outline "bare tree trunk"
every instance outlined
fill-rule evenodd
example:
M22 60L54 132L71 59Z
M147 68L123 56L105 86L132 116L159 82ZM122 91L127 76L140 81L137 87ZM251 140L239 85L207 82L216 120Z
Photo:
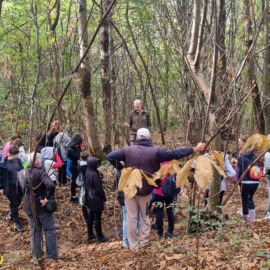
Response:
M116 72L117 66L115 56L114 54L115 50L113 37L111 35L110 50L112 55L111 58L111 87L112 107L112 129L114 136L114 140L113 138L114 144L115 146L115 144L119 145L120 141L119 135L119 128L117 124L118 122L118 112L117 105L118 101L116 80L117 80L117 70Z
M215 91L216 81L217 59L217 40L218 36L217 17L217 9L216 11L215 1L213 1L214 8L214 12L213 16L215 24L215 39L214 46L213 65L211 79L211 85L207 80L204 75L199 69L201 56L200 58L203 35L203 30L205 22L207 9L207 1L205 0L203 2L203 9L202 17L200 13L201 11L200 0L195 0L194 4L193 13L193 20L192 25L191 40L189 49L187 57L187 64L194 79L199 89L203 95L205 100L208 105L209 131L210 134L213 135L217 128L218 117L216 112L218 111L219 106L219 102L216 96ZM219 176L215 174L214 176L214 180L211 186L210 194L210 198L208 206L210 211L218 211L219 197L217 193L216 195L216 190L220 190L220 185ZM218 136L213 143L216 147L221 148L217 145L220 141ZM205 124L205 129L207 125L207 118ZM204 132L203 130L202 138L204 139Z
M111 142L112 128L112 124L111 101L111 86L110 82L111 78L110 69L110 56L109 52L110 38L110 15L105 18L105 19L101 27L100 32L100 48L101 68L100 66L101 72L101 77L103 96L103 100L104 122L104 127L103 131L104 135L104 144L103 151L106 153L112 150ZM109 5L110 5L109 0L103 0L102 3L102 15L106 11Z
M269 9L269 2L268 0L264 0L262 10L267 10L267 12L264 12L264 43L266 47L264 52L263 75L263 87L262 85L263 96L262 100L265 125L265 134L269 134L270 132L270 75L269 77L270 71L270 45L269 47L270 41L270 33L269 29L270 25L270 15L268 11Z
M102 158L102 151L100 143L98 139L95 118L94 109L91 94L91 76L89 60L89 56L86 56L81 63L80 67L78 71L80 90L81 88L83 107L83 123L85 127L86 137L90 147L92 153L98 157ZM88 45L87 21L86 10L86 0L78 0L78 23L80 51L80 57L82 58L86 49Z
M56 104L59 99L61 94L60 93L61 88L60 87L60 71L61 53L59 53L59 46L57 40L56 32L56 28L58 24L60 15L60 0L56 0L53 9L56 9L56 15L53 22L52 23L50 12L48 16L48 19L50 27L51 35L50 35L52 40L53 40L52 46L53 56L52 58L54 59L53 64L54 85L53 87L54 91L53 90L53 95L56 101ZM61 122L63 122L63 111L60 105L57 109L58 111L58 117Z
M260 133L264 133L265 131L264 121L262 107L261 103L260 98L259 88L256 80L255 71L256 68L255 65L254 57L251 57L249 62L248 71L248 75L249 87L251 88L253 87L252 93L252 97L254 113L255 123L257 128ZM248 0L245 0L246 24L246 31L247 35L245 39L246 43L247 50L248 52L253 43L252 20L253 9L254 7L252 1Z

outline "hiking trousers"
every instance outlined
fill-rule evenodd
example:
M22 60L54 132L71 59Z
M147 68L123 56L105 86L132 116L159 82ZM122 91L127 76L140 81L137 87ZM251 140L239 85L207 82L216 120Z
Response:
M149 207L152 196L151 194L144 196L136 196L130 199L125 199L126 214L127 224L127 233L129 244L131 250L137 250L140 246L144 246L148 244L150 236L151 223L150 222L149 211L150 211ZM139 212L139 230L137 230L138 218L138 210Z

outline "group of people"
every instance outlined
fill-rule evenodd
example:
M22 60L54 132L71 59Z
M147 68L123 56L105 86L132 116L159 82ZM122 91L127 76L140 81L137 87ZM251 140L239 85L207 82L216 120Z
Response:
M0 167L0 194L5 194L10 202L10 210L6 219L14 221L14 227L19 231L24 231L24 226L19 216L18 208L23 198L24 208L30 227L32 258L37 259L42 259L42 230L45 234L47 258L54 259L58 257L55 232L55 221L54 212L48 211L46 206L54 195L57 184L65 186L70 178L70 202L79 204L76 181L80 174L83 179L83 192L82 213L87 227L89 243L95 240L98 244L110 240L102 233L102 214L107 200L102 181L103 175L98 169L100 162L98 158L90 156L84 149L83 138L78 134L71 138L71 127L67 126L63 132L60 121L56 120L52 125L50 132L38 137L37 152L32 152L27 155L20 137L15 135L5 144ZM159 170L161 166L172 160L177 160L205 150L205 143L198 143L195 147L179 148L171 150L155 147L151 140L151 124L149 112L143 108L141 100L134 100L134 109L129 116L129 121L123 125L130 128L130 145L107 154L107 160L117 169L117 176L119 180L122 168L136 168L142 170L146 176L150 177ZM165 197L160 186L154 188L143 176L142 186L132 198L127 198L123 192L119 198L123 215L123 245L134 251L149 244L151 226L150 217L150 206L153 201L156 206L156 220L155 227L157 231L158 239L174 237L174 197ZM253 197L260 182L250 179L248 174L242 175L254 160L255 156L251 150L239 155L237 159L231 159L232 165L225 154L225 172L232 178L235 174L236 179L243 178L240 186L244 221L247 226L254 222L256 217ZM165 204L168 217L168 232L164 234L163 222ZM268 182L270 191L270 161L269 167L265 167L265 174L269 173ZM32 197L34 193L35 218L32 209ZM270 218L270 202L269 200L266 218ZM161 180L161 184L167 181L168 175ZM241 138L239 142L239 149L245 139ZM221 188L221 202L224 191ZM36 234L33 233L36 226ZM35 240L37 244L35 249ZM30 185L31 178L32 188Z

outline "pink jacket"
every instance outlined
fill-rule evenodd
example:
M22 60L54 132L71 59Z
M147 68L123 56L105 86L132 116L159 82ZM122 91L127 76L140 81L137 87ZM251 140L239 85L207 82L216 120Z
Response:
M4 146L3 149L2 156L2 160L4 160L4 158L8 156L8 152L11 145L11 141L7 141Z
M169 176L171 174L167 173L165 177L161 179L161 184L159 188L155 188L154 191L155 194L163 196L162 190L161 187L165 182ZM167 165L169 162L170 161L166 161L161 163L162 164L161 166Z

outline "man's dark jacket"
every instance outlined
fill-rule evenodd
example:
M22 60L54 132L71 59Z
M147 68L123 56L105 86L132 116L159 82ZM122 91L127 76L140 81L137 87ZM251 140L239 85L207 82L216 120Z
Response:
M43 171L42 168L34 167L32 171L32 182L34 190L34 200L36 213L39 214L47 212L46 207L41 205L40 201L41 197L43 200L45 197L48 199L52 196L54 196L55 189L55 185L46 172ZM25 169L18 172L18 193L23 197L24 205L24 209L27 215L32 215L31 202L31 198L29 182L29 169Z
M123 166L120 161L124 162L126 168L133 167L138 169L142 169L148 176L152 176L153 173L159 170L161 162L168 161L175 159L179 159L194 153L194 151L192 147L185 148L172 150L168 150L156 147L155 148L149 140L144 139L136 142L136 144L131 146L125 147L121 149L112 152L107 155L107 159L114 167L120 170L124 167ZM147 181L143 178L143 184L142 188L138 190L137 195L142 196L148 195L152 192L153 186L150 186Z

